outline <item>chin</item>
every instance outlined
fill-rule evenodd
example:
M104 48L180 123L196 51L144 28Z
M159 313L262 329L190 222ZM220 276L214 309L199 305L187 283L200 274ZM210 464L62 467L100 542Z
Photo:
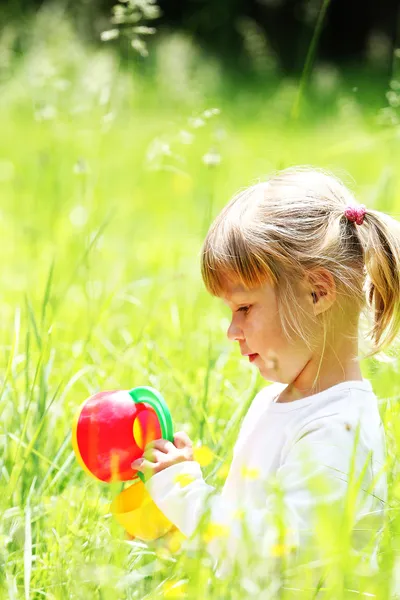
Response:
M270 371L269 373L267 369L260 369L260 371L259 371L262 378L269 382L278 382L278 377L271 372Z

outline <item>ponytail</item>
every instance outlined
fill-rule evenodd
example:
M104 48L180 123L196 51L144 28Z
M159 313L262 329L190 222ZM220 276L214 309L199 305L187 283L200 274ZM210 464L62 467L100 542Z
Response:
M373 343L373 349L367 356L373 356L387 347L394 341L400 329L400 223L393 218L381 212L368 210L364 220L367 225L367 238L365 249L365 259L367 276L366 283L366 298L368 307L373 310L373 327L369 333Z

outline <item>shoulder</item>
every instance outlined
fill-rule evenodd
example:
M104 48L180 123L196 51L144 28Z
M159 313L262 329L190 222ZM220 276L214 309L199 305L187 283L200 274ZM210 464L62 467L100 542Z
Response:
M280 394L283 389L288 385L284 383L275 382L263 387L256 395L251 406L256 405L259 403L263 403L272 402L276 396Z
M247 425L254 420L257 420L267 409L270 403L272 403L274 399L287 384L273 383L269 385L264 387L257 393L252 401L246 414L243 421L243 426Z
M372 434L383 426L378 408L377 397L372 393L365 393L358 394L352 389L345 390L337 397L333 395L326 402L313 404L312 402L304 413L299 415L298 428L298 438L308 435L325 435L329 438L334 437L342 437L356 436L360 431L361 437L367 433Z
M249 407L242 421L239 434L239 438L246 432L253 429L255 424L263 413L267 410L268 406L286 385L287 384L273 383L262 388L255 396L251 402Z
M302 423L290 445L287 449L286 459L296 460L301 459L309 460L314 463L325 464L340 470L346 470L352 460L355 460L355 466L357 471L361 470L374 459L380 460L384 455L384 439L379 433L379 425L375 428L373 436L366 432L362 421L357 419L355 411L339 412L317 416Z
M287 385L276 382L264 387L256 394L250 406L246 416L249 415L258 415L266 410L267 408Z
M316 416L314 418L306 420L302 423L299 423L299 427L296 436L295 443L306 439L312 441L321 441L326 443L333 442L336 440L341 441L356 437L358 425L354 419L347 415L339 413Z

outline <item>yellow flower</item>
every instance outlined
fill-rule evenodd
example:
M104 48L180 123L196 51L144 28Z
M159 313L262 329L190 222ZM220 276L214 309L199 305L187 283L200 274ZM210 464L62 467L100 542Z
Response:
M220 537L227 537L229 534L229 527L227 526L216 523L209 523L203 535L203 540L207 543L211 542L214 539Z
M280 557L286 554L287 552L287 546L284 544L276 544L271 547L271 555L276 557Z
M167 542L167 546L170 552L173 554L177 553L180 549L185 537L179 530L175 530L169 534Z
M177 554L181 548L182 544L186 538L175 525L163 536L155 541L156 549L156 553L159 559L170 559L171 555Z
M242 466L241 470L241 474L243 478L247 478L253 480L257 479L260 477L260 473L259 469L255 468L249 468L245 466Z
M187 583L184 581L169 581L164 583L162 589L163 596L167 598L182 598L186 596Z
M292 544L285 544L280 543L273 545L271 549L271 555L277 557L281 557L286 555L296 549L296 548L297 547Z
M174 482L179 483L182 488L185 487L195 480L196 479L192 476L188 474L180 474L175 476L174 481Z
M200 446L202 447L194 448L193 450L194 460L198 462L200 466L205 467L209 465L213 460L214 459L214 455L212 451L206 446Z

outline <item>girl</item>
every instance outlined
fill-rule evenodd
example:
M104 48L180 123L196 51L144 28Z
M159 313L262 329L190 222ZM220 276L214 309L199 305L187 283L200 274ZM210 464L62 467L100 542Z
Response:
M177 433L173 443L160 439L148 445L143 459L132 465L146 474L146 486L158 507L183 534L191 537L201 523L208 523L207 547L218 563L218 575L227 574L234 564L246 565L243 542L245 533L249 548L255 548L261 575L276 555L298 556L314 540L333 543L336 534L342 541L344 515L354 527L353 549L359 556L365 546L372 557L368 568L377 567L376 546L368 546L364 533L369 530L375 543L382 527L387 496L385 436L376 398L369 380L363 379L359 362L358 340L361 314L373 313L371 356L392 343L400 327L400 228L398 222L386 215L357 204L349 190L333 176L312 168L293 168L279 172L266 182L256 184L235 196L216 218L208 233L202 249L202 275L208 291L219 298L233 311L227 334L230 341L237 343L241 354L255 366L266 381L273 382L256 395L242 423L227 481L220 493L204 481L199 463L193 460L192 444L186 433ZM278 506L284 513L284 528L276 515ZM360 491L355 501L350 488Z

